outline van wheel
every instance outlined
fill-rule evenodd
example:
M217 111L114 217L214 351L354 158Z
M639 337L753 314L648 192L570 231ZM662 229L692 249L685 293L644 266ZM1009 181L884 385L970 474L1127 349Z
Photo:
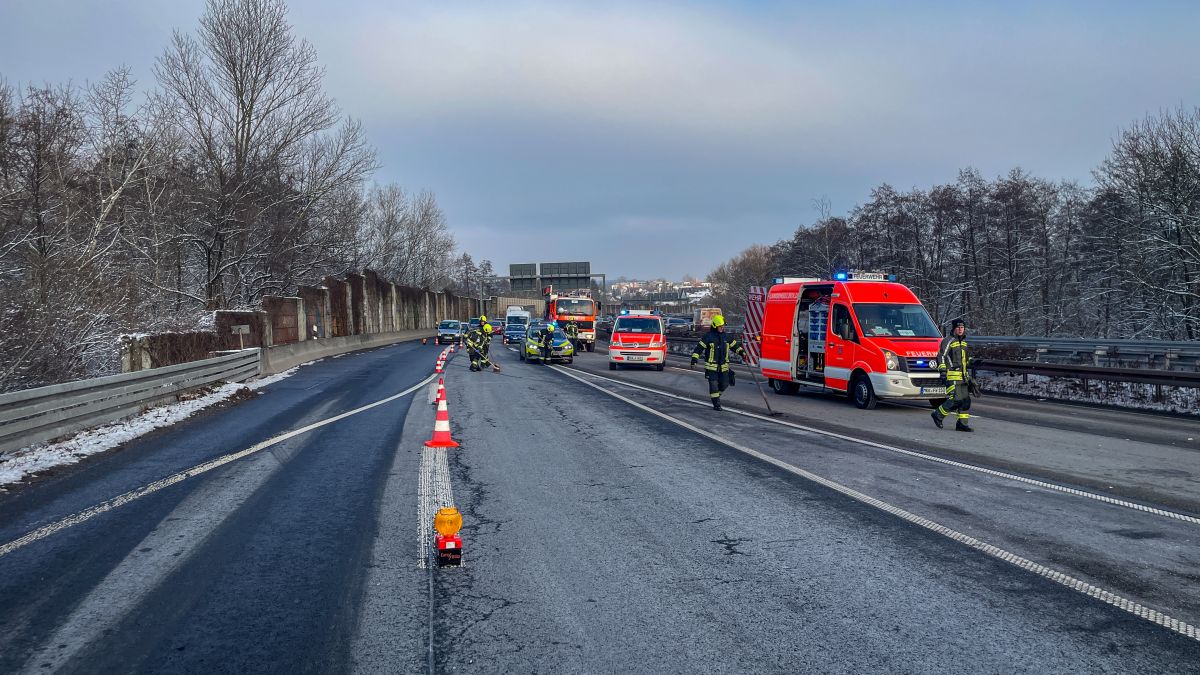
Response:
M932 408L938 408L947 402L948 398L938 398L929 400L929 403Z
M854 403L859 409L871 410L876 408L878 401L868 377L864 374L860 374L852 381L851 396Z
M586 351L589 352L594 352L595 350L595 343L593 342L591 343L586 343Z
M655 367L656 371L660 372L664 370L664 364L657 364Z
M617 369L617 364L614 362L609 362L608 366L610 371L616 371Z
M793 382L787 382L778 379L770 378L769 380L769 384L773 392L778 395L782 395L795 394L798 390L798 385Z

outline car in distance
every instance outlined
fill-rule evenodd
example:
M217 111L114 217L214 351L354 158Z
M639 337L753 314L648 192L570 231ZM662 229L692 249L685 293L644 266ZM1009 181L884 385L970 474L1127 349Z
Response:
M526 325L514 322L506 324L503 333L503 344L519 344L524 341L527 330Z
M688 319L677 317L665 318L665 327L667 332L673 334L689 333L692 329L692 322Z
M444 320L439 323L437 331L437 344L460 344L462 340L462 323L456 320Z

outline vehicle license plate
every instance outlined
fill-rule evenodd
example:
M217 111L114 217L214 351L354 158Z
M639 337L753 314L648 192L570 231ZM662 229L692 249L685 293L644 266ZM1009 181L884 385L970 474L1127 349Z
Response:
M946 387L922 387L920 390L921 394L926 395L946 395Z
M631 355L626 357L626 361L644 361L645 357L641 355Z

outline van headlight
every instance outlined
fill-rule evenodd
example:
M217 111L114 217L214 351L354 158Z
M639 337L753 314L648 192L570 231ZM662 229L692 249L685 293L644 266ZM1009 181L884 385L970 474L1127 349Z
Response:
M890 351L885 349L883 353L885 360L887 371L899 371L903 370L900 360L896 354Z

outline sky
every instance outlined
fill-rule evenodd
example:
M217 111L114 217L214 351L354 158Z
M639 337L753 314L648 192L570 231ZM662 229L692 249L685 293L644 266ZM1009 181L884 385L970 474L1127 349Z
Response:
M845 214L884 181L902 190L954 181L959 169L972 166L991 178L1018 166L1041 178L1088 183L1122 127L1165 109L1200 106L1200 2L652 2L406 2L395 0L291 0L289 17L297 34L314 45L326 70L325 86L346 114L362 121L383 165L375 180L436 192L461 249L506 271L509 263L591 260L593 271L634 278L700 276L751 244L776 242L820 217L815 203L826 198L834 214ZM87 83L124 64L146 88L154 87L153 64L176 29L194 33L205 2L197 0L0 0L0 76L14 83Z

